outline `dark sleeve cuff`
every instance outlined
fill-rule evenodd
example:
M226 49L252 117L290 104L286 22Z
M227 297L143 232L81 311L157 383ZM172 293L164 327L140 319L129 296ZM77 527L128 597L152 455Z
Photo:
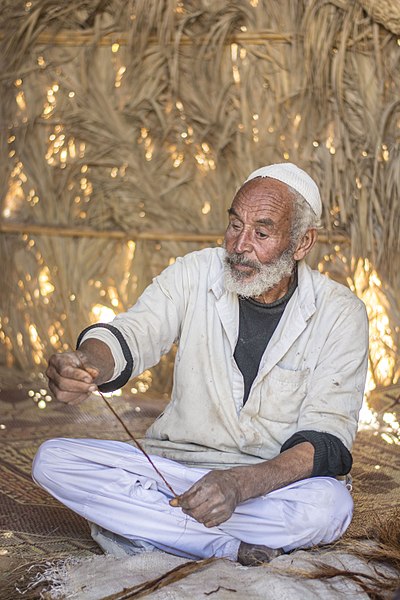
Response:
M319 432L311 430L297 432L288 439L283 445L281 449L281 453L297 445L306 441L310 442L314 448L314 462L311 477L324 476L334 477L346 475L351 470L352 464L352 455L344 445L339 438L332 434L325 432Z
M111 392L124 386L130 379L133 369L133 358L127 342L119 330L115 327L109 324L102 323L98 323L85 328L79 335L76 346L78 349L84 335L90 330L96 328L105 328L112 332L119 342L125 359L127 364L124 369L116 379L100 385L97 388L102 392Z

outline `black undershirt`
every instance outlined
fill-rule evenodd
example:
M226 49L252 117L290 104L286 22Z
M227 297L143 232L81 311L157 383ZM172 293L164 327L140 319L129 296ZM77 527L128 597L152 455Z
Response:
M260 303L250 298L239 297L239 333L234 355L235 361L243 376L244 382L244 387L243 406L248 398L252 384L258 372L261 359L268 344L278 324L289 301L297 286L297 276L291 284L288 291L283 297L272 303L268 304Z

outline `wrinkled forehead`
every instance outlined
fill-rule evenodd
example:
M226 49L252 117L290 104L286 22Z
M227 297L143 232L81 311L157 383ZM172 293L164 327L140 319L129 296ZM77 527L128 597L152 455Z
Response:
M237 192L233 200L231 210L235 211L242 210L253 214L266 213L273 213L280 217L290 217L293 211L294 197L294 192L287 184L275 179L264 177L258 177L245 183Z

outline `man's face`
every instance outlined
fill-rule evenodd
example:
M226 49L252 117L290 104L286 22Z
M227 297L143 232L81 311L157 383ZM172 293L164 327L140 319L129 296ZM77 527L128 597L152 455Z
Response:
M293 202L290 192L284 183L270 178L257 178L244 185L238 192L229 211L229 223L225 235L227 274L232 285L228 284L227 288L242 295L255 296L273 287L292 272L294 264L293 254L295 250L291 248L291 227L293 211Z

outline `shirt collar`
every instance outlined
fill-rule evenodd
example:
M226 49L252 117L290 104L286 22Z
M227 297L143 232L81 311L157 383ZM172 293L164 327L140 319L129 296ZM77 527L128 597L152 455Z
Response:
M298 302L303 315L304 319L308 320L316 310L315 293L312 276L312 271L304 259L298 262Z

